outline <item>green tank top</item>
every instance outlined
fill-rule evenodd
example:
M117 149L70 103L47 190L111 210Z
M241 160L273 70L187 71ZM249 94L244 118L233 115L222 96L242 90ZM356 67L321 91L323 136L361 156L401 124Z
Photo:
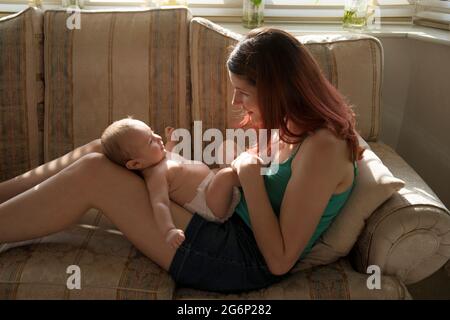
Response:
M300 147L300 144L286 161L280 164L277 172L270 175L270 167L269 170L268 175L264 175L264 183L272 207L275 214L279 216L281 204L288 182L291 176L291 162ZM341 193L332 195L310 240L299 258L300 259L307 255L319 237L329 226L345 204L351 193L355 185L358 169L355 160L354 165L354 177L352 187ZM251 229L251 224L247 207L242 188L240 188L241 194L241 199L236 208L235 211Z

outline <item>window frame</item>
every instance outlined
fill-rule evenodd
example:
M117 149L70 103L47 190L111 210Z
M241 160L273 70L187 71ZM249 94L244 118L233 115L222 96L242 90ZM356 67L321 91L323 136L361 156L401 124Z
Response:
M295 3L297 0L266 0L265 9L265 21L270 22L301 23L340 23L343 15L344 0L303 0L309 3ZM236 22L240 21L242 14L242 0L188 0L188 6L194 16L199 16L211 19L216 22ZM413 4L405 4L411 0L373 0L373 16L382 23L407 24L411 24L415 12ZM84 0L86 9L132 8L141 9L147 7L148 0ZM0 11L12 12L24 9L29 0L0 0ZM61 7L61 0L41 0L43 7L51 9ZM400 1L404 4L396 4ZM382 5L378 2L384 2Z

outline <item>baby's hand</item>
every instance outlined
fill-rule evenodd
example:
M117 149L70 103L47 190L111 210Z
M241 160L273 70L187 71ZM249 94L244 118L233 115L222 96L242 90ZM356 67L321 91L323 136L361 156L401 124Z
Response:
M173 148L177 145L178 141L179 138L175 135L173 138L175 139L172 139L172 135L175 129L176 128L171 127L167 127L165 128L165 132L166 140L165 147L167 151L172 152Z
M166 140L167 142L171 141L175 141L176 140L172 140L172 134L175 129L176 128L170 127L166 127L165 130L165 134Z
M185 239L185 238L183 230L174 228L168 231L166 235L166 242L171 245L174 249L176 249L182 244Z

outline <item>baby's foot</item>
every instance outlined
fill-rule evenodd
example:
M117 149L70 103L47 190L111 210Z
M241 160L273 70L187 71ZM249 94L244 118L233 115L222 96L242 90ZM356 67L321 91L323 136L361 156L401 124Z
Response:
M175 229L170 229L167 233L166 238L166 242L171 245L174 249L176 249L182 244L185 239L184 233L183 230L174 228Z

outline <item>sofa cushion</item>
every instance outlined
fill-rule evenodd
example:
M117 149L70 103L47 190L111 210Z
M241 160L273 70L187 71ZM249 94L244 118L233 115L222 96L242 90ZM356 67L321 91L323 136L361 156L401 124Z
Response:
M45 161L53 159L95 138L99 138L103 130L115 120L131 115L149 124L157 132L162 134L165 126L189 128L190 122L188 28L191 16L188 8L169 8L134 11L81 11L81 29L69 30L66 26L66 21L70 14L65 11L47 10L44 16L44 28L46 36L45 55L45 100Z
M306 35L297 37L309 50L320 65L322 70L332 84L346 97L348 102L354 106L354 110L356 114L356 124L358 131L366 141L374 141L378 140L380 125L380 115L381 91L383 63L383 51L381 43L377 38L367 35L362 35L353 34L349 35Z
M373 151L366 149L363 154L363 158L357 162L358 168L358 173L355 187L347 202L333 222L327 230L319 239L314 246L309 254L296 265L292 271L293 272L316 265L325 265L347 255L353 247L365 225L365 222L373 212L379 206L391 197L393 193L401 189L404 185L403 181L393 176L389 170L382 162Z
M64 231L45 237L23 242L0 244L0 300L11 299L132 299L171 299L175 285L169 274L162 269L141 253L123 236L102 213L95 209L90 209L79 223ZM80 270L81 290L74 289L68 290L67 282L73 283L69 278L74 272L67 273L67 268L73 265L78 266Z
M354 107L357 118L357 128L363 138L369 142L377 139L379 130L381 77L383 58L383 54L381 44L376 38L365 35L326 36L315 35L297 37L308 49L320 65L323 72L330 82L337 87L340 91ZM217 128L221 130L225 128L233 128L242 118L242 114L231 106L233 90L228 75L226 64L227 58L233 46L243 36L227 30L203 18L197 17L191 20L190 28L191 50L192 108L192 120L203 120L203 128Z
M29 8L16 14L0 19L0 163L0 181L8 179L39 165L43 162L43 106L43 95L44 91L43 80L43 51L42 12L33 8Z
M233 93L233 88L229 80L226 62L231 49L238 41L242 36L232 32L213 23L206 19L197 17L191 20L190 27L190 43L192 94L192 120L201 120L203 129L216 128L220 130L224 133L226 128L236 128L242 119L242 115L231 104Z
M230 299L234 300L249 299L256 299L260 300L269 299L278 299L282 300L297 299L317 300L332 299L346 300L351 299L393 299L395 300L412 299L406 287L394 277L388 276L381 276L381 289L370 290L367 286L367 282L369 275L355 272L347 260L342 259L334 263L326 266L315 267L289 276L280 282L264 289L237 294L225 294L209 292L185 288L177 288L174 294L174 299Z
M406 198L410 204L416 204L436 206L436 207L445 209L446 208L439 198L426 182L423 179L393 148L385 144L381 142L373 142L369 143L371 148L389 168L394 175L401 177L405 181L406 185L404 189L400 190L400 194Z

